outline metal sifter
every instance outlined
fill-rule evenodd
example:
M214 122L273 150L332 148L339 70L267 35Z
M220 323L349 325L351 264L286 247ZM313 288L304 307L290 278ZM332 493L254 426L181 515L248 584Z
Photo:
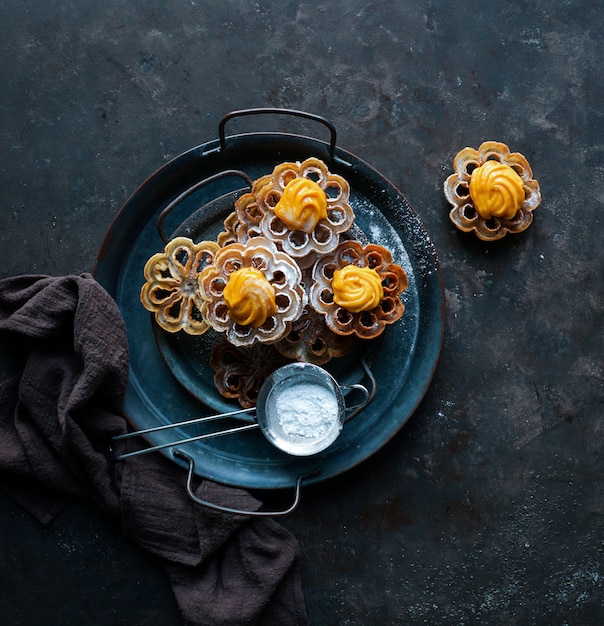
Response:
M334 443L346 422L356 415L372 401L376 390L375 380L368 366L363 359L363 367L371 382L370 389L359 383L341 387L331 374L317 365L296 362L280 367L265 380L259 392L253 423L216 431L150 447L113 455L116 461L195 441L246 431L259 428L266 439L275 447L288 454L296 456L309 456L321 452ZM244 409L230 412L207 416L115 436L111 442L122 441L164 430L206 423L240 415L254 416L253 409ZM351 406L346 405L344 392L358 390L363 398Z

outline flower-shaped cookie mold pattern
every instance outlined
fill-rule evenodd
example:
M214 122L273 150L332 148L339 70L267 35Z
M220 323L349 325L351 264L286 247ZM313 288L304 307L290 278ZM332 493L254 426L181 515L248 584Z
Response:
M240 196L235 203L234 211L227 217L224 223L225 230L218 235L217 240L218 244L223 247L231 243L246 243L250 238L263 235L259 225L264 212L259 208L257 200L257 195L264 186L271 183L271 175L266 175L254 181L251 191Z
M387 324L395 322L403 315L404 309L400 296L408 287L407 275L401 266L393 263L390 251L385 247L375 244L369 244L364 247L356 241L345 241L340 244L334 253L321 258L316 264L313 270L313 283L309 293L310 305L319 313L325 316L327 326L334 332L341 335L355 335L363 339L371 339L380 335ZM375 270L380 278L383 291L383 297L375 308L370 310L354 312L348 310L334 301L333 281L335 272L349 265Z
M209 327L202 314L202 302L198 287L198 278L202 271L212 263L219 247L215 242L207 241L196 243L185 237L178 237L168 242L163 253L157 253L148 260L144 268L145 282L141 290L140 299L144 307L155 315L155 319L161 328L170 332L182 330L191 335L199 335L205 333Z
M301 271L295 262L285 254L277 249L272 242L262 237L254 237L245 244L236 243L230 244L219 250L212 265L206 268L200 276L199 284L203 302L202 307L203 318L217 331L225 333L227 340L236 346L250 346L256 342L265 343L276 342L288 332L292 322L300 316L307 300L302 283ZM268 315L264 323L256 328L251 325L241 325L232 319L224 295L225 288L232 274L245 267L258 270L273 287L275 295L276 313Z
M230 399L236 399L243 408L251 408L255 406L259 391L265 379L279 367L288 363L287 359L277 352L272 345L257 343L247 348L236 347L227 341L222 341L215 346L210 357L210 364L215 373L213 378L216 388L223 397Z
M293 322L290 332L282 339L273 346L281 354L288 359L322 365L328 362L333 358L344 356L350 352L354 346L354 335L338 335L327 327L324 317L307 305L301 317Z
M265 237L276 242L280 249L296 260L302 268L310 266L317 256L331 252L337 247L341 234L349 230L354 222L354 213L348 202L350 192L348 183L340 176L329 172L325 164L317 158L309 158L300 163L289 162L278 165L273 171L269 185L265 184L258 190L257 197L258 208L262 216L259 225ZM288 184L298 178L306 178L315 182L325 193L326 207L326 218L320 219L314 228L309 232L302 230L292 230L276 215L275 210Z
M520 153L511 153L507 145L494 141L488 141L481 144L478 150L468 147L463 149L455 156L453 165L455 172L446 179L444 185L445 197L453 207L450 212L450 218L457 228L465 232L473 231L481 240L490 241L500 239L508 233L518 233L524 231L533 221L533 212L541 203L541 194L538 182L533 179L533 172L526 158Z

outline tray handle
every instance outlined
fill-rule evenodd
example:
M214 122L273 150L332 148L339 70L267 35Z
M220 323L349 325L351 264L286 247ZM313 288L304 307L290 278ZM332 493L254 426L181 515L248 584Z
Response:
M179 195L166 206L160 213L157 220L157 230L164 243L167 243L169 239L165 233L163 224L167 216L176 206L190 195L206 185L219 179L229 176L236 176L242 178L251 189L253 182L249 176L244 171L229 169L217 173L206 178L194 184Z
M196 504L225 513L248 516L261 517L272 517L288 515L296 509L300 501L302 483L304 479L319 474L321 470L315 470L298 476L296 482L294 499L291 505L285 509L274 511L253 511L237 509L220 505L206 501L200 498L194 493L192 484L194 471L194 460L190 455L179 449L173 449L172 454L176 457L187 462L189 467L186 486L187 494Z
M337 133L334 125L324 117L303 111L293 109L277 108L272 108L252 108L233 111L225 115L220 121L218 131L219 131L220 149L224 150L226 146L225 126L229 120L238 117L261 114L281 114L299 117L315 121L325 126L330 131L330 139L329 156L332 161L336 159L335 154Z

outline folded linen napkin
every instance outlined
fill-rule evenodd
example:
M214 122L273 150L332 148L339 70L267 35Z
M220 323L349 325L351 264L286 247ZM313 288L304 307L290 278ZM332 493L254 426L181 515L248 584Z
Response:
M308 623L301 585L299 545L294 537L273 519L218 513L195 504L184 491L185 471L159 454L148 454L114 464L108 452L111 438L128 430L120 409L128 377L128 351L124 324L115 302L90 274L63 277L19 276L0 280L0 341L11 357L10 372L0 384L0 473L11 495L43 523L50 523L69 496L86 496L117 519L126 534L160 561L168 575L185 624L212 626L245 624L303 626ZM203 480L195 493L201 498L238 509L258 510L262 504L245 491Z

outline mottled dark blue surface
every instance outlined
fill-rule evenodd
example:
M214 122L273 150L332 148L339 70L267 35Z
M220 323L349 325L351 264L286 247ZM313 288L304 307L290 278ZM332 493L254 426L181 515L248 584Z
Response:
M256 106L291 107L325 116L337 126L339 146L365 160L402 191L424 221L441 259L448 310L444 346L432 386L407 426L388 446L356 469L306 492L300 509L282 522L299 538L304 555L303 578L309 614L314 625L417 624L601 624L604 620L603 356L604 256L601 216L604 205L603 35L604 5L586 1L417 2L340 0L322 3L279 1L89 1L9 0L0 5L3 88L0 93L0 230L1 274L91 272L103 237L124 201L155 170L178 155L217 136L217 123L227 111ZM124 539L110 521L84 503L70 506L45 530L0 492L0 602L3 624L168 625L181 623L168 583L158 565ZM487 244L454 229L442 188L457 150L493 138L528 157L544 198L527 232ZM283 130L315 135L318 131L305 120L234 120L231 132Z

